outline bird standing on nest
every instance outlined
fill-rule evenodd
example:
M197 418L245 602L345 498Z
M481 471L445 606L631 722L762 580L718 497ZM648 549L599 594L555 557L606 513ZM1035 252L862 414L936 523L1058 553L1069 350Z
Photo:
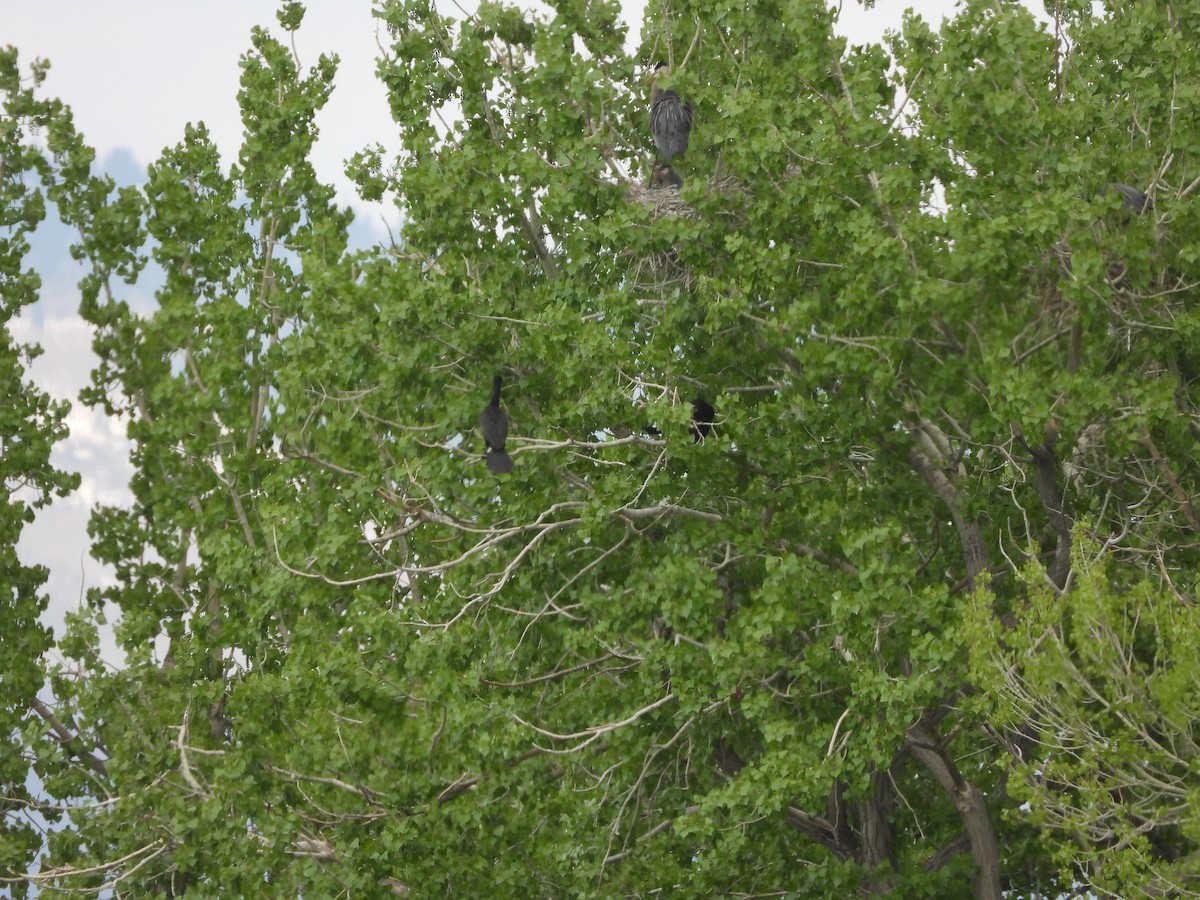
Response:
M500 375L496 375L493 380L493 390L491 399L480 414L480 428L485 441L488 468L499 475L512 472L513 463L505 448L508 425L508 416L500 405L500 398L502 379Z
M656 162L653 166L651 180L652 187L656 189L677 188L683 187L683 179L675 171L673 167L666 163Z
M684 103L674 90L662 89L658 80L671 74L671 68L664 62L659 61L650 76L650 125L655 144L664 161L669 161L673 156L681 155L686 151L693 122L694 108L691 102Z

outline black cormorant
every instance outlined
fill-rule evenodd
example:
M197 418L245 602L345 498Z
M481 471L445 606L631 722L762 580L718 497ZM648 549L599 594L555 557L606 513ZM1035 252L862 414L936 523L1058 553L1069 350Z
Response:
M512 459L505 450L508 422L507 415L500 405L500 398L502 379L500 375L496 375L493 380L493 390L490 402L485 406L480 415L480 428L485 441L487 456L486 466L492 471L499 474L510 473L513 467Z
M691 431L695 442L700 442L711 433L715 414L715 410L712 405L702 398L698 397L691 402L693 409Z
M650 124L656 147L664 160L668 160L677 155L681 155L686 151L693 120L694 108L691 102L684 103L674 90L663 90L658 83L659 78L670 74L671 68L664 62L659 62L651 75L650 104Z

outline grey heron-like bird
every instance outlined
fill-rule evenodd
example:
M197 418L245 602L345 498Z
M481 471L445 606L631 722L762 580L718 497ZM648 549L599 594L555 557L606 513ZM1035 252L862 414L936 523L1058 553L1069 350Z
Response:
M1137 188L1121 183L1114 182L1107 185L1101 193L1102 195L1111 193L1120 195L1124 206L1127 211L1138 215L1154 211L1153 203L1145 193Z
M691 102L683 102L674 90L664 89L659 85L659 79L670 74L671 68L664 62L659 61L650 76L650 125L656 148L665 161L686 151L694 116L694 108Z

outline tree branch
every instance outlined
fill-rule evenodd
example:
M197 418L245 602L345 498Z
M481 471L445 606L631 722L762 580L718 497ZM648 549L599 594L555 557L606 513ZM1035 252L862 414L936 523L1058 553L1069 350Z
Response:
M926 768L938 783L951 797L964 823L977 870L974 881L976 900L1001 900L1000 859L998 847L982 792L964 779L953 760L942 745L919 723L908 730L909 744L913 754Z
M80 746L79 736L71 734L45 703L35 696L32 701L31 707L50 727L59 743L71 753L84 761L97 774L103 777L108 776L106 762Z
M925 453L916 446L909 451L909 463L923 478L933 494L946 505L959 536L967 573L968 589L974 590L977 576L988 567L987 553L980 526L975 522L967 520L963 515L960 508L957 489L945 474L937 468Z

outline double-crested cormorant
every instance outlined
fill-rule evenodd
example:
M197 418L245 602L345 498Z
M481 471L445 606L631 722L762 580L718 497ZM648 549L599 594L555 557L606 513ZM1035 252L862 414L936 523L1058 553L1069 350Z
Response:
M507 415L500 405L500 398L502 379L500 375L496 375L493 380L493 388L491 400L480 413L480 428L485 441L487 456L486 466L495 473L502 474L511 472L513 467L512 459L505 450L508 422Z
M715 410L712 405L702 398L696 397L692 402L693 409L691 431L695 442L700 442L711 433L715 414Z
M650 124L656 147L664 160L668 160L677 155L681 155L686 151L693 120L694 108L691 102L684 103L674 90L663 90L658 83L659 78L670 74L671 70L667 63L659 61L651 75L650 104Z
M1101 192L1102 196L1111 193L1121 195L1124 207L1127 211L1136 214L1142 214L1150 212L1154 209L1153 203L1145 193L1139 189L1122 183L1110 183Z
M712 405L702 398L698 397L692 401L692 416L689 430L693 437L693 442L700 442L711 433L715 415L715 410ZM663 436L661 430L653 425L647 425L642 428L642 433L653 438L659 438Z
M681 188L683 185L683 178L676 173L672 166L666 163L656 162L653 167L651 178L652 188L661 189L670 187Z

